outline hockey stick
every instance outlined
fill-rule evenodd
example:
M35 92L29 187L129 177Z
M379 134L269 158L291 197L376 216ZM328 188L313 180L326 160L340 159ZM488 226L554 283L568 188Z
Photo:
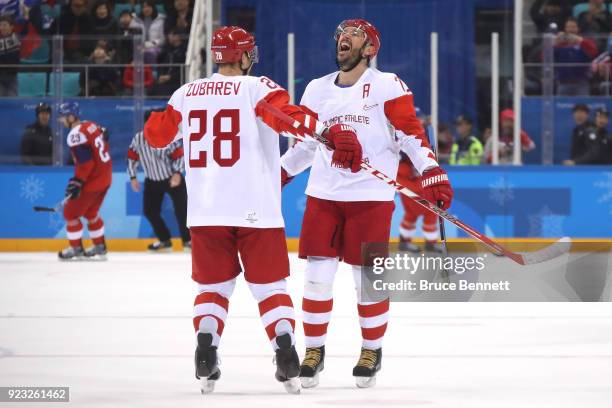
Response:
M57 212L65 205L69 198L69 196L67 196L53 207L35 206L33 208L34 211L39 212Z
M400 193L410 198L420 205L448 221L464 231L471 236L482 243L487 247L495 254L506 256L521 265L530 265L547 261L562 255L569 251L571 244L571 239L567 237L562 238L547 247L535 252L524 254L516 253L509 250L495 242L485 235L474 229L446 211L436 206L388 176L366 163L362 161L361 166L362 169L390 186ZM295 120L274 106L266 102L260 101L257 106L266 111L281 121L299 131L312 137L321 143L329 145L328 141L318 133L303 126L299 121ZM290 134L293 136L303 140L305 139L300 135Z

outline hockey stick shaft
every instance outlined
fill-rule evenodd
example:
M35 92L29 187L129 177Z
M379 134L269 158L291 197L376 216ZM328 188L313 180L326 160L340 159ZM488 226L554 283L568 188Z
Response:
M503 255L524 266L525 262L523 255L510 251L492 240L488 237L447 212L417 194L395 180L376 169L369 164L362 161L360 164L362 169L383 182L392 187L398 192L408 197L418 204L461 229L469 235L482 243L486 246L494 253ZM261 101L258 105L264 110L268 112L279 120L299 131L312 137L323 144L328 145L328 141L324 137L312 130L307 128L301 123L269 103Z

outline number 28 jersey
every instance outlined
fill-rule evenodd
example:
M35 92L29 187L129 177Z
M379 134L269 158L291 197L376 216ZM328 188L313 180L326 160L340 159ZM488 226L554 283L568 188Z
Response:
M73 176L84 182L83 191L101 191L107 189L110 185L112 181L112 161L110 156L108 143L104 136L102 129L96 123L89 121L83 121L70 130L67 137L67 141L75 166L75 172Z
M289 97L286 91L266 77L243 76L226 76L216 73L209 78L204 78L185 84L172 95L165 112L152 114L145 126L145 137L154 147L161 147L182 136L185 155L186 178L188 197L188 226L232 226L262 228L284 227L281 209L279 132L288 130L278 120L257 108L257 103L263 100L276 106L286 113L304 117L303 112L296 107L288 104Z

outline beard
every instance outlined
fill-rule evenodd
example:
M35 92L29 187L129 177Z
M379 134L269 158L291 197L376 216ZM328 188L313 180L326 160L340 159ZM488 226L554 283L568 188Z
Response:
M336 54L335 61L337 66L341 71L346 72L350 71L356 67L361 61L363 59L362 54L366 46L366 43L359 49L353 50L348 58L342 62L338 60L337 51L338 47L336 47Z

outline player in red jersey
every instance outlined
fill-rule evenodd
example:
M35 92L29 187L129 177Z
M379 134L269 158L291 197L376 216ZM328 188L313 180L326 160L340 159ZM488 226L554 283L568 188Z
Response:
M193 324L196 332L197 346L195 355L196 377L202 380L202 393L212 392L220 374L217 362L217 353L236 279L242 270L239 257L244 267L244 277L253 296L257 301L262 322L276 356L276 377L290 393L299 393L299 359L295 350L295 321L292 301L287 291L286 279L289 274L289 264L281 206L281 181L278 133L296 131L260 108L261 101L271 104L309 128L324 134L336 148L331 155L331 162L340 167L358 171L361 158L361 147L351 126L337 125L328 128L289 102L289 93L268 78L248 75L258 56L254 37L238 26L220 27L212 37L212 53L219 68L216 74L186 84L173 93L164 112L153 112L145 126L144 133L146 139L153 147L164 147L176 138L182 138L185 154L186 182L188 193L188 223L192 240L192 278L198 285L198 293L195 300Z
M75 166L74 176L69 180L65 195L70 198L64 207L64 216L67 224L66 229L70 246L58 253L59 260L73 260L86 258L93 259L105 259L107 252L104 235L104 224L99 215L99 211L112 179L112 162L109 152L108 141L102 128L92 121L80 121L81 112L77 102L65 102L60 105L59 109L60 121L69 130L67 141ZM84 251L82 243L83 227L81 220L82 216L86 219L88 224L89 235L93 242L93 246Z

